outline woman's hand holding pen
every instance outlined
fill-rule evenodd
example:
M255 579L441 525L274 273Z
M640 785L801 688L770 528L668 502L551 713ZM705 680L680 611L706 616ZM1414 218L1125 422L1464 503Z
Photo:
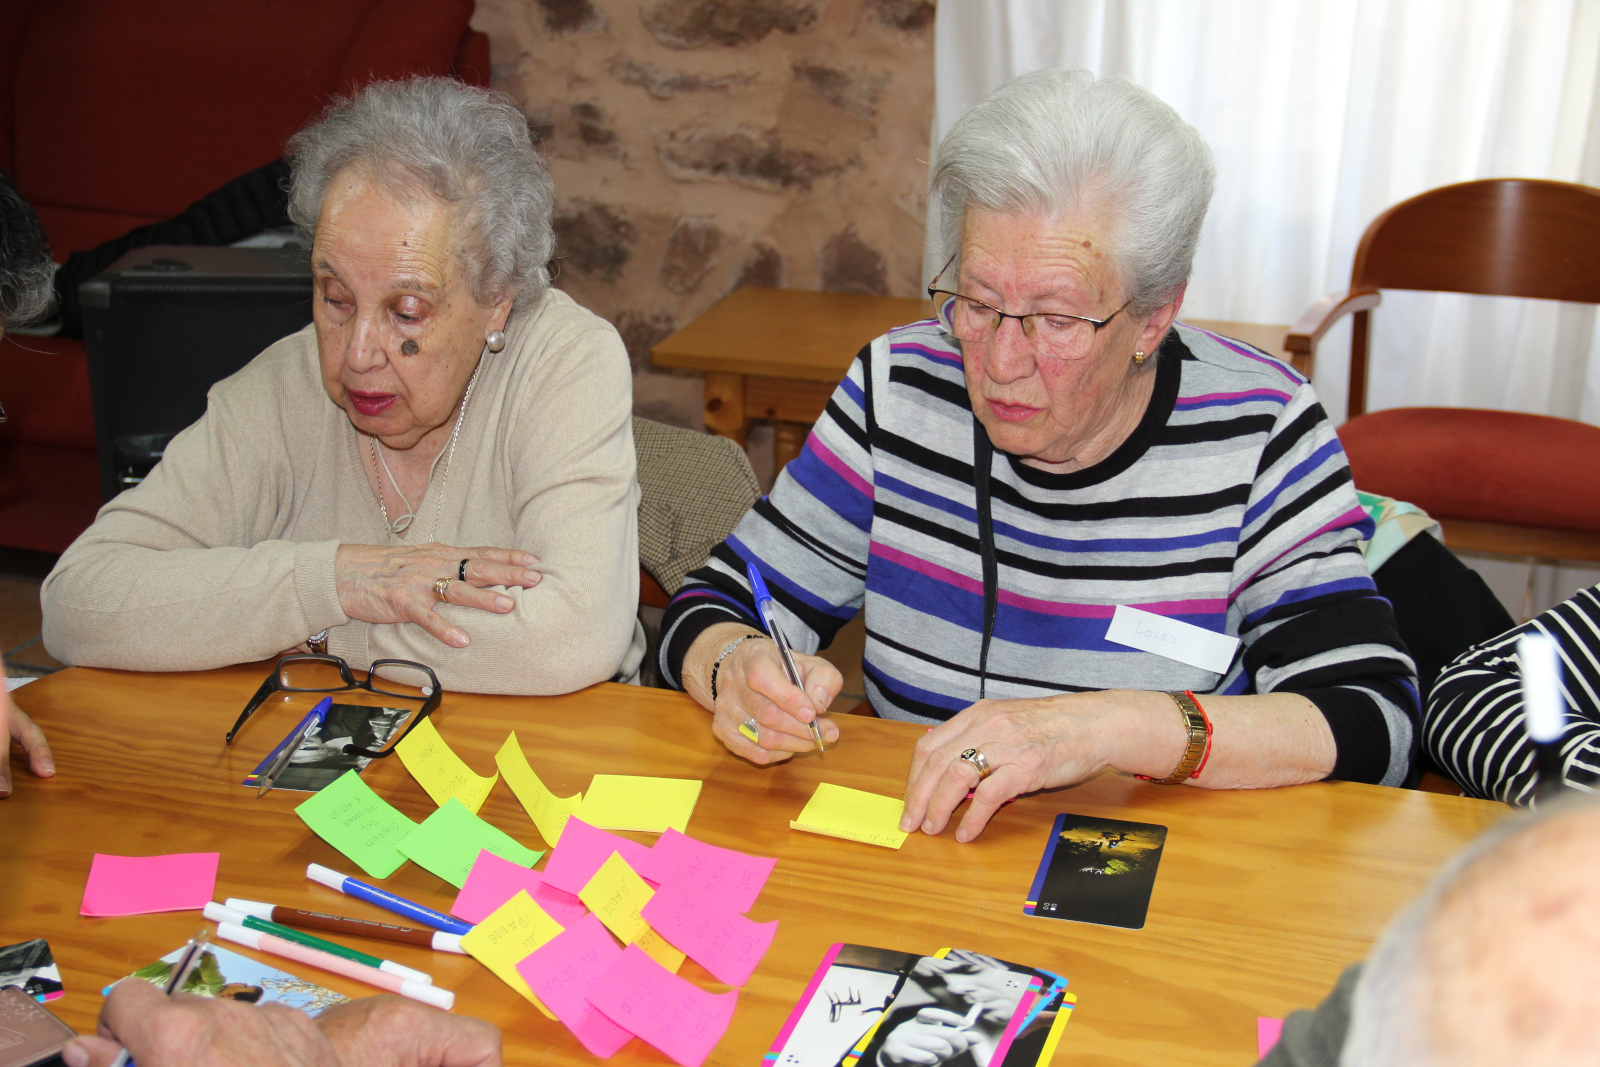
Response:
M747 640L722 659L717 675L717 699L711 700L710 673L723 649L731 642L747 634L759 633L751 626L724 622L702 632L686 654L682 670L686 691L713 713L712 732L730 751L757 764L773 763L816 747L808 725L816 720L825 745L832 745L839 736L838 728L824 714L844 682L837 669L822 658L795 652L793 657L804 681L804 691L791 685L772 640L759 635ZM740 729L741 725L754 718L758 740L752 742Z

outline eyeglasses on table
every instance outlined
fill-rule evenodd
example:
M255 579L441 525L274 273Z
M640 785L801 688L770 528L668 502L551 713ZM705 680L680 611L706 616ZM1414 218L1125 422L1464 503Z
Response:
M381 751L350 744L343 747L344 754L372 758L382 758L392 754L400 741L440 705L442 689L433 670L422 663L398 659L374 660L364 679L358 680L346 661L336 655L309 653L283 656L248 703L226 736L224 745L230 745L238 731L263 703L276 692L332 693L353 690L364 690L380 696L423 702L421 709L410 718L403 730Z

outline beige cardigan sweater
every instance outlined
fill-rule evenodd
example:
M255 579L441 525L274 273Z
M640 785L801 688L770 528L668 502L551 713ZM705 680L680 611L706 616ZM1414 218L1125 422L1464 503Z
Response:
M335 587L335 551L341 543L384 544L385 526L362 464L365 440L324 392L312 327L283 339L210 391L205 416L174 438L161 463L142 484L114 498L62 557L41 588L44 642L54 656L70 664L148 671L198 670L268 658L328 627L330 649L358 668L385 657L413 659L433 667L446 690L511 694L557 694L636 673L644 649L635 619L638 600L637 501L629 360L614 328L554 289L513 317L503 352L485 353L446 480L442 460L402 544L429 541L442 484L445 493L434 540L456 546L520 547L538 556L544 577L536 588L505 590L518 604L508 616L447 604L438 608L472 638L467 649L451 649L414 624L372 624L351 620L342 612Z

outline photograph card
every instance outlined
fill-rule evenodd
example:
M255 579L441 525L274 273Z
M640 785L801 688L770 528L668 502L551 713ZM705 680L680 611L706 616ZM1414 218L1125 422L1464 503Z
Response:
M273 784L273 788L311 792L318 792L352 769L359 773L371 762L370 758L344 754L344 746L352 744L369 749L381 749L395 732L402 727L414 710L333 703L319 726L308 733ZM289 743L287 735L254 769L240 784L254 788L259 787L259 778Z
M890 1005L919 958L916 954L850 944L832 945L763 1062L774 1067L836 1067L868 1035Z
M976 1067L1009 1067L1008 1054L1016 1034L1047 981L1037 971L974 951L948 950L941 955L918 958L891 1003L866 1038L853 1049L862 1064L879 1064L880 1054L889 1049L907 1059L917 1052L954 1049L959 1058L952 1062L970 1062Z
M19 987L24 993L40 1003L58 999L64 994L59 971L47 942L41 938L0 947L0 988Z
M344 995L216 945L207 945L198 964L185 981L181 991L208 998L227 998L256 1004L277 1003L315 1016L327 1008L350 999ZM127 977L146 981L164 988L175 966L187 949L184 945ZM109 985L102 993L110 993Z
M1024 914L1142 930L1167 833L1165 826L1082 816L1065 813L1056 818L1039 867L1023 909Z

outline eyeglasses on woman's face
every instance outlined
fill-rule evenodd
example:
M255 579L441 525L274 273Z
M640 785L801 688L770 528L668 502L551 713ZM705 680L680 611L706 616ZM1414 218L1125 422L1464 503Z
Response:
M422 702L422 708L409 718L404 728L380 751L349 744L343 748L344 754L372 758L382 758L392 754L400 741L439 706L443 692L432 669L414 661L391 659L375 660L365 679L357 680L348 664L340 657L328 654L295 654L280 658L273 670L248 703L226 736L224 745L231 745L235 735L262 704L275 692L330 693L353 690L363 690L381 696Z
M943 328L960 340L986 344L994 339L1005 319L1017 320L1024 336L1033 343L1036 351L1049 358L1063 360L1080 359L1092 353L1094 337L1127 307L1127 303L1102 319L1062 312L1037 312L1020 315L1007 313L983 301L938 286L954 261L953 256L926 291L935 304L937 318Z

